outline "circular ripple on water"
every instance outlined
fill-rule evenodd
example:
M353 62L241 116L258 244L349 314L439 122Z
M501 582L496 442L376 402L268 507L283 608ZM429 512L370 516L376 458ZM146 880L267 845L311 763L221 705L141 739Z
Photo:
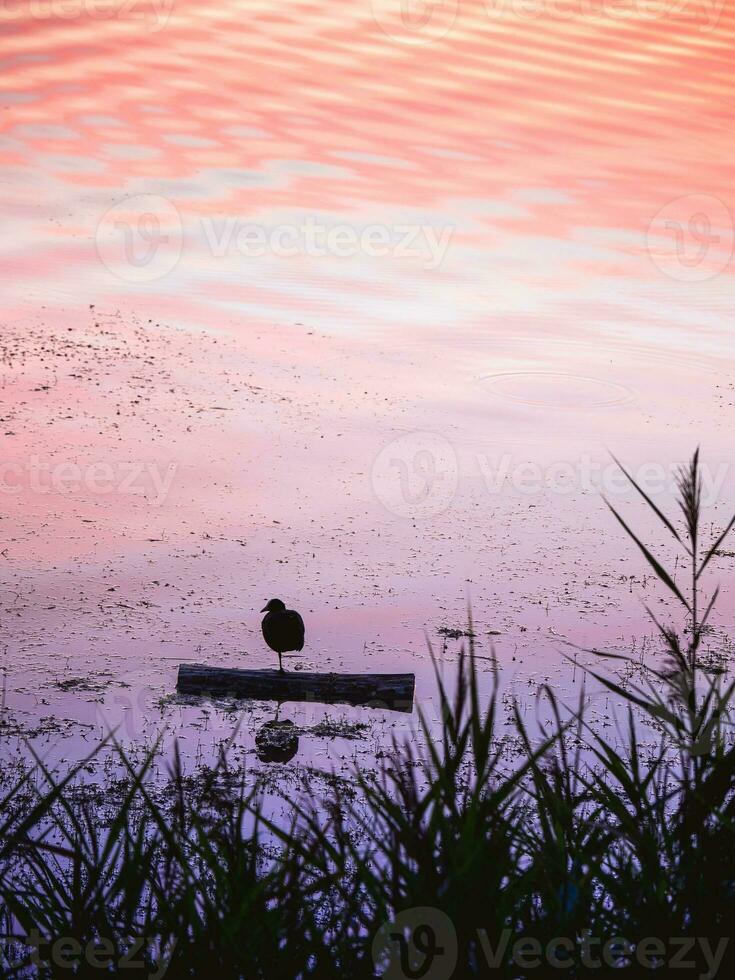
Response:
M574 410L618 406L632 402L636 396L635 392L624 384L591 377L558 372L520 371L482 375L479 379L480 383L495 396L532 407Z

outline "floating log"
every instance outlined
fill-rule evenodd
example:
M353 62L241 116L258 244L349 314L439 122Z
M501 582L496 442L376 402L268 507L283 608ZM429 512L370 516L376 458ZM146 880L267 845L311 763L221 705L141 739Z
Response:
M411 673L397 674L360 674L322 673L299 671L280 671L273 669L242 669L215 667L194 664L180 664L176 689L184 693L214 692L264 700L334 703L343 703L410 712L413 706L415 675Z

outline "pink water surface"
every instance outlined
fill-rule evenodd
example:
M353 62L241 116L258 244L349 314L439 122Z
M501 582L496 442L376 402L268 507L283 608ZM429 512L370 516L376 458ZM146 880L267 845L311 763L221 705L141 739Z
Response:
M171 693L179 661L271 665L259 634L259 609L274 594L301 609L307 622L307 647L292 667L415 669L420 701L434 691L426 640L440 643L439 627L463 627L471 603L482 656L494 645L508 690L529 701L542 680L571 693L580 678L562 656L562 639L645 651L642 603L666 601L599 500L603 488L655 542L657 530L608 469L608 448L645 476L660 506L671 506L671 471L700 442L707 462L709 515L721 524L733 507L733 147L735 13L730 3L462 2L404 6L386 0L335 2L80 3L21 3L0 12L0 195L4 216L0 256L4 274L0 376L4 717L31 730L43 717L58 723L37 739L55 759L70 754L111 724L131 738L149 737L163 722L155 701ZM209 746L226 732L231 719L174 704L163 713L189 741ZM724 646L735 615L732 557L723 556L715 575L724 587L714 645ZM372 713L380 736L396 726L389 713ZM263 705L248 711L245 729L270 716ZM316 743L313 754L350 756L350 750Z

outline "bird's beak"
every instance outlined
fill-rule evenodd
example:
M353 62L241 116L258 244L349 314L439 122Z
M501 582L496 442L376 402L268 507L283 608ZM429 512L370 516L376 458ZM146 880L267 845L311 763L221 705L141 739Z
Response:
M265 606L262 610L261 608L261 613L268 611L268 606Z

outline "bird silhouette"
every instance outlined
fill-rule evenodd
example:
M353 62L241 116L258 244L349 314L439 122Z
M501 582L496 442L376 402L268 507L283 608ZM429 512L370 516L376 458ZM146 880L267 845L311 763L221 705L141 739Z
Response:
M283 673L282 656L284 652L302 650L304 644L305 628L301 615L294 610L288 610L281 599L271 599L261 611L266 613L262 622L262 632L265 640L269 647L278 654L279 662L279 668Z

